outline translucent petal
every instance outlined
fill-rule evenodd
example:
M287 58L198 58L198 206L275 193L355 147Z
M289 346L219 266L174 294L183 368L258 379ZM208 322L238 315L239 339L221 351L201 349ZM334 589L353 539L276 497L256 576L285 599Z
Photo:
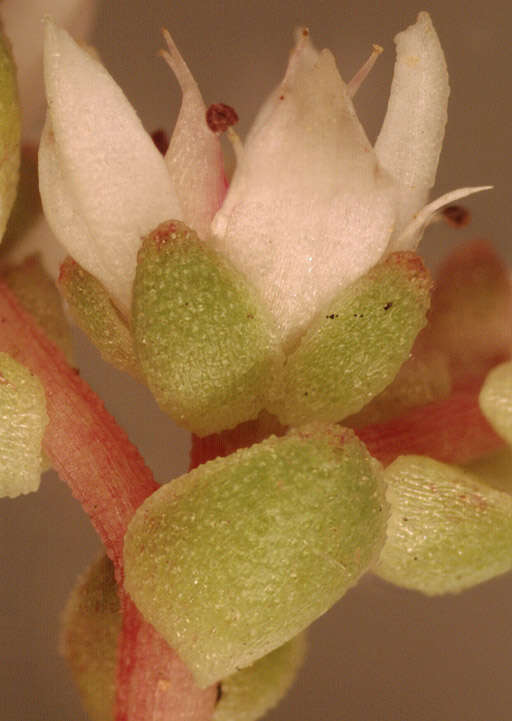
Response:
M40 155L40 185L44 209L53 231L77 261L104 284L123 312L128 313L137 254L141 238L165 219L181 217L181 210L165 163L123 93L100 63L75 43L67 33L48 20L46 25L45 72L50 124L46 130Z
M350 98L329 50L316 53L304 34L291 57L287 72L279 88L264 105L251 131L224 204L213 222L214 242L256 285L274 314L283 338L290 340L304 328L318 310L340 287L354 280L378 261L385 249L392 231L395 211L394 186L387 174L380 170L375 155L357 118Z
M418 210L426 203L429 191L434 183L446 125L449 90L448 76L444 55L437 35L428 14L424 11L418 15L417 22L396 36L397 57L387 112L375 146L378 159L382 166L392 174L399 184L401 189L399 215L396 232L400 232ZM393 246L393 250L399 250L399 246Z
M169 34L164 32L169 51L163 54L172 69L181 87L183 98L177 121L165 159L182 209L184 222L196 231L203 240L209 236L211 221L221 205L226 192L226 183L219 137L210 130L206 122L206 108L197 84Z

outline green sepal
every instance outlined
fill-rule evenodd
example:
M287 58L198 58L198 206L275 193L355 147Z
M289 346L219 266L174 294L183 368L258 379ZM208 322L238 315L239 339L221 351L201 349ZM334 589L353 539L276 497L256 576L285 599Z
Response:
M498 434L507 441L508 445L512 445L512 360L494 367L488 374L480 392L479 401L482 412Z
M101 283L72 259L68 256L61 267L59 278L59 286L68 306L74 321L84 332L98 349L104 359L117 368L137 378L140 376L130 329L114 305L109 295Z
M385 470L385 478L388 485L386 496L391 508L386 541L375 572L384 579L403 587L420 591L429 595L458 592L506 572L512 568L512 497L482 483L472 474L426 457L416 456L401 456Z
M331 606L351 587L376 559L384 539L387 518L381 468L351 431L340 427L318 425L296 430L281 438L274 437L205 464L158 490L140 506L126 532L124 550L125 587L144 616L166 639L192 671L200 686L208 686L247 666L295 636Z
M407 358L417 334L425 324L429 301L430 280L427 272L418 256L408 252L400 252L392 255L338 295L314 322L296 349L287 359L284 380L274 385L272 399L267 408L285 425L298 425L315 420L327 422L337 421L357 412L392 381L402 364Z
M148 385L160 406L181 425L201 436L234 427L242 422L256 417L262 408L267 388L282 366L282 359L270 314L264 309L255 293L242 275L182 223L171 221L160 226L145 239L139 255L134 289L133 326L137 355Z
M71 594L64 611L61 638L61 651L67 662L85 708L92 721L113 721L116 689L117 649L122 622L113 565L107 557L103 556L94 563L78 581Z
M13 498L19 495L38 490L43 463L41 446L44 433L48 422L45 393L41 382L29 370L5 353L0 353L0 497L6 496Z
M0 239L3 237L9 216L16 197L19 173L20 159L20 146L21 120L16 79L16 70L10 44L0 28L0 164Z
M213 721L255 721L276 705L286 693L293 682L305 656L306 647L305 634L300 634L287 643L268 654L252 665L223 680L219 685L219 699L213 717Z
M72 341L69 325L65 316L60 295L52 278L46 273L39 256L33 255L24 260L21 264L14 266L7 266L2 273L2 279L12 291L26 310L31 314L48 337L62 350L68 361L72 362Z

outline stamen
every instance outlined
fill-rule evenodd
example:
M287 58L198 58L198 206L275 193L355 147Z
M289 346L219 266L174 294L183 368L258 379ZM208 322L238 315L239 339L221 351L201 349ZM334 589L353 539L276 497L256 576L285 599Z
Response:
M368 59L356 73L347 85L347 89L349 97L353 98L374 66L376 61L383 51L381 46L374 44L372 52Z
M238 166L242 162L244 154L244 149L243 144L240 138L231 126L227 128L226 135L232 146Z
M215 133L223 133L231 126L237 123L239 119L235 110L230 106L223 103L216 103L209 107L206 113L206 119L208 127Z
M394 250L411 249L415 249L419 241L422 232L430 223L433 217L443 206L451 204L460 199L472 194L491 189L494 186L481 186L477 187L468 187L455 190L445 194L439 198L422 208L414 217L405 228L393 246Z

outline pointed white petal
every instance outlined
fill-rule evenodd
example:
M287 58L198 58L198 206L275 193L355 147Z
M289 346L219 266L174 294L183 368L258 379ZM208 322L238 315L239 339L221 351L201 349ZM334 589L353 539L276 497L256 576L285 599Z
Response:
M44 120L45 107L42 65L43 55L43 36L41 20L44 15L49 13L59 25L67 27L70 32L84 39L88 36L95 19L97 0L4 0L1 4L1 12L4 28L13 45L13 50L17 65L21 105L23 109L23 134L34 141L39 139Z
M181 108L165 159L183 211L183 220L203 238L208 237L212 219L221 205L226 192L226 185L220 141L217 135L210 130L206 122L206 108L199 89L190 71L175 45L169 33L164 32L169 51L163 55L171 67L180 85L183 96Z
M141 238L166 219L181 219L181 210L165 162L120 89L100 63L75 43L67 33L48 21L46 26L45 71L50 123L41 152L42 166L40 188L45 212L57 237L78 262L105 285L124 313L128 312L131 300L131 287Z
M380 164L391 173L400 185L401 195L397 233L401 231L419 209L426 203L429 191L434 183L446 125L449 90L448 76L444 55L437 35L428 14L423 12L418 15L417 23L396 36L397 57L387 112L375 148Z
M494 186L480 186L476 187L468 187L450 191L427 205L420 211L416 215L392 244L389 249L389 252L404 250L415 250L419 243L423 232L436 212L445 206L472 194L491 189Z
M372 149L357 118L345 86L328 51L315 53L306 36L293 53L284 80L263 107L251 131L224 204L213 222L214 242L257 286L274 314L283 338L292 341L337 289L355 279L378 261L386 247L393 228L395 190L387 175L381 172Z

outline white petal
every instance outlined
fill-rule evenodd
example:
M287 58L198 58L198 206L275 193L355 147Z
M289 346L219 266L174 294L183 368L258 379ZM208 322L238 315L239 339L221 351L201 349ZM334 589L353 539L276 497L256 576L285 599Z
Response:
M5 30L13 45L13 50L17 65L21 104L23 109L23 135L34 140L39 139L43 124L45 108L42 64L43 58L43 36L41 20L45 14L50 13L58 24L67 27L70 32L85 39L91 30L95 18L97 0L4 0L1 4L1 14Z
M209 237L211 221L221 205L226 192L226 185L220 141L217 135L210 130L206 122L206 108L197 84L169 34L164 32L169 51L163 55L171 67L180 85L183 96L181 108L165 159L182 209L184 222L196 231L201 238Z
M45 72L50 121L41 150L40 188L44 209L54 233L75 259L105 285L124 313L128 312L131 300L131 291L140 239L163 221L172 218L181 219L181 210L165 163L122 92L101 64L72 40L67 33L48 21L46 29Z
M214 241L257 286L274 314L284 339L292 341L337 289L357 278L378 261L386 247L393 228L394 208L394 187L386 174L380 171L375 155L357 118L345 85L339 75L332 55L327 50L317 55L305 37L293 53L284 81L263 107L248 137L242 159L236 171L224 204L213 222Z
M397 238L390 250L394 251L409 250L415 251L421 239L422 233L438 210L445 206L472 194L491 189L494 186L480 186L476 187L467 187L451 191L443 195L423 208L416 215Z
M449 90L448 76L444 55L438 38L428 14L423 12L418 15L417 23L396 36L397 57L387 112L375 148L380 164L390 172L400 185L401 196L397 234L401 231L419 209L426 203L429 191L434 183L446 125Z

